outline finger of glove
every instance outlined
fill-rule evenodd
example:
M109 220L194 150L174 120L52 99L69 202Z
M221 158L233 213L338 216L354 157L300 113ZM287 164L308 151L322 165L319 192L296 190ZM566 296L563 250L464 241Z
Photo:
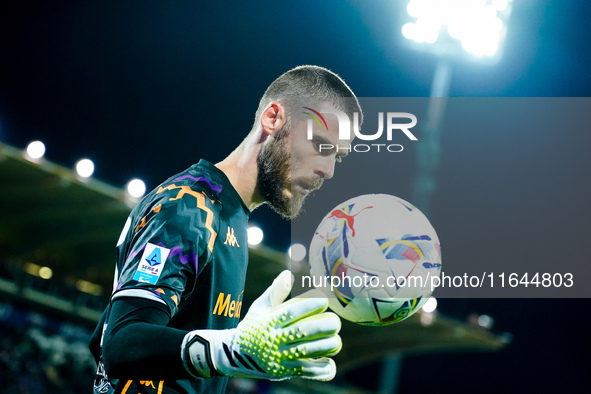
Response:
M271 308L280 304L285 300L291 291L293 280L293 276L289 270L285 270L280 273L262 295L257 298L252 304L251 309L264 309Z
M270 296L270 307L272 308L280 304L286 300L291 291L294 279L293 274L289 270L285 270L279 274L270 287L271 287Z
M293 345L290 349L286 351L287 357L290 358L289 355L296 359L301 358L309 358L328 357L333 356L339 353L342 347L342 340L338 334L333 334L333 335L326 337Z
M289 300L275 307L272 312L280 321L284 326L288 326L301 319L324 312L328 307L328 300L325 298L315 297L305 298L297 297Z
M331 312L325 312L323 313L315 314L299 320L289 325L286 329L290 334L289 338L291 342L297 342L303 339L316 339L320 337L331 335L339 332L341 328L341 320L337 315Z
M285 366L293 370L297 370L298 372L293 374L295 375L314 380L323 381L328 381L333 379L336 374L336 364L331 358L320 358L318 359L302 359L295 362L290 362Z

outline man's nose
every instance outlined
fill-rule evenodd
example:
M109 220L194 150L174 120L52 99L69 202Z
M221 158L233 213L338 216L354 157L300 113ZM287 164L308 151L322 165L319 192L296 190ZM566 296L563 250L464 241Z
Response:
M319 176L320 178L325 179L330 179L334 176L335 162L334 158L331 156L327 156L321 158L315 169L315 174Z

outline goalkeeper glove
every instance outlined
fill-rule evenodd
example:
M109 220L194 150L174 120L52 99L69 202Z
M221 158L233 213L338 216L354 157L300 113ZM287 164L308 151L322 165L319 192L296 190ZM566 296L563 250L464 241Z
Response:
M325 381L334 378L336 371L336 364L329 357L338 353L343 345L338 334L341 324L339 317L333 313L327 312L328 302L318 291L312 290L299 297L283 302L290 293L292 285L292 274L288 271L283 271L266 291L254 302L246 315L236 328L224 330L196 330L187 334L183 341L181 355L186 369L193 377L210 377L224 375L280 380L296 376Z

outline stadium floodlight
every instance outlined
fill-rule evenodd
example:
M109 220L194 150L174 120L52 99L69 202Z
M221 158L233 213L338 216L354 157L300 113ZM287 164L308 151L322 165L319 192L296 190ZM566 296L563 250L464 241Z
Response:
M248 244L253 246L258 245L262 242L264 237L264 233L262 229L256 226L250 226L247 231Z
M141 180L136 178L137 179L132 179L127 185L127 191L130 196L135 198L139 198L143 196L144 195L146 191L146 187L145 183Z
M83 178L87 178L91 176L93 174L94 170L94 163L89 159L80 159L76 164L75 168L78 175Z
M99 295L103 294L103 290L102 286L93 283L85 280L78 280L75 285L78 290L85 293L91 294L97 296L101 296Z
M305 246L299 243L294 243L296 244L291 245L289 249L288 250L288 254L291 260L298 262L303 260L306 256L307 251Z
M439 55L450 55L457 56L462 52L468 53L477 60L494 62L500 58L500 51L506 32L507 23L511 10L511 0L410 0L406 8L408 15L413 19L402 26L402 35L415 44L417 49L435 53Z
M43 142L36 140L38 141L33 141L29 143L26 149L26 153L30 159L39 159L43 157L45 153L46 149L44 144L43 143Z
M492 328L492 327L494 323L494 319L488 315L484 314L481 315L477 317L477 324L482 327L488 329Z
M511 10L511 0L411 0L407 3L406 10L410 19L401 29L406 42L414 49L435 54L438 59L431 87L429 106L424 126L424 136L417 150L417 175L414 179L412 202L428 216L432 197L437 185L435 174L440 162L441 148L440 142L447 98L449 94L453 61L462 57L483 63L494 64L500 59L508 21Z
M23 267L24 271L31 275L38 276L36 277L41 277L43 279L49 279L53 276L53 272L51 268L45 266L41 266L33 263L29 262L25 263Z
M52 278L53 274L53 272L51 268L44 266L39 269L39 277L40 277L47 280Z
M427 313L431 313L435 311L437 307L437 301L435 297L430 297L424 305L423 304L422 310Z

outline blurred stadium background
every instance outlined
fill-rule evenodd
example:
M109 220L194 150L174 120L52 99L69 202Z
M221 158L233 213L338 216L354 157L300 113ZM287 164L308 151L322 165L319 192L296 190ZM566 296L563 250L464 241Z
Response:
M115 241L135 200L126 189L130 179L141 178L148 189L203 157L214 162L228 154L247 132L262 91L277 75L299 64L319 64L340 73L360 97L427 97L433 93L433 73L449 73L439 92L449 96L546 97L586 97L591 90L589 28L584 17L591 15L591 6L587 1L513 0L504 43L495 62L473 62L464 58L450 59L449 70L442 69L440 56L415 51L401 33L409 18L406 1L324 1L293 4L261 1L254 6L236 0L222 3L173 2L4 1L0 7L0 48L3 60L0 77L0 353L0 391L8 393L90 393L95 367L85 344L111 292ZM228 392L378 392L383 393L462 392L587 391L590 348L588 302L580 299L442 299L434 312L417 314L404 323L375 330L345 323L343 329L344 348L337 360L340 375L328 385L298 380L280 383L234 379ZM252 246L245 306L267 286L278 271L289 264L290 225L263 207L252 214L252 223L264 230L262 244ZM453 244L469 231L450 224L457 209L450 187L458 186L458 174L446 173L447 159L458 152L443 153L440 172L432 171L440 186L433 195L429 212L436 229ZM584 156L589 138L566 129L555 135L535 136L549 144L535 158L556 153L571 159ZM401 184L399 196L412 201L417 152L395 158L393 179ZM75 168L81 158L91 158L95 168L91 177L83 177ZM590 198L588 187L575 182L560 193ZM46 151L40 158L26 148L34 140L43 141ZM588 159L576 171L577 182L588 183ZM467 211L478 211L479 193L465 194L476 201ZM443 146L454 147L453 135L443 134ZM584 243L568 246L584 257ZM575 229L588 237L590 225ZM589 208L574 213L589 218Z

